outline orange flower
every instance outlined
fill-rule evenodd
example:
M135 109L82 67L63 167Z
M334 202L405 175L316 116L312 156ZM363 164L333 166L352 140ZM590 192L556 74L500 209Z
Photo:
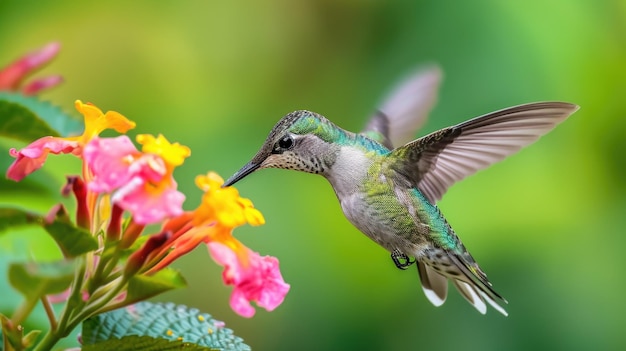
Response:
M154 245L155 240L146 242L131 264L130 271L145 271L152 273L164 268L180 257L196 248L201 242L206 244L210 254L216 262L225 267L223 277L225 284L235 286L231 299L231 307L242 316L251 317L254 313L254 308L250 305L250 301L256 301L259 306L271 311L281 304L290 286L284 282L280 272L277 259L269 256L262 256L248 248L231 235L233 229L244 224L259 225L264 224L264 218L249 199L241 198L237 190L232 187L221 188L224 180L213 172L196 177L196 183L205 193L199 206L196 210L171 219L166 222L157 237L167 239L161 246Z

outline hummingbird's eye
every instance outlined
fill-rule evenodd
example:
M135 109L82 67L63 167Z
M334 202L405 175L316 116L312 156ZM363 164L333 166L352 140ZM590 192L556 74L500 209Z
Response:
M285 135L285 136L281 138L278 142L278 146L282 149L288 149L292 147L294 143L294 142L293 138L289 135Z

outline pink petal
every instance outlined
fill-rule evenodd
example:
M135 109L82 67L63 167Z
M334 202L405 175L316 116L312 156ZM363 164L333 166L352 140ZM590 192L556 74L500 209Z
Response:
M17 89L21 81L23 81L29 73L42 66L46 63L54 58L60 49L60 44L56 42L52 42L37 51L30 53L17 60L0 71L0 90L13 90Z
M252 317L256 311L249 303L254 300L257 305L271 311L282 303L290 287L283 279L279 269L279 263L276 258L269 256L261 256L257 253L248 249L247 254L248 262L246 266L242 265L237 256L229 247L218 242L208 243L209 251L216 262L225 266L223 277L225 283L234 286L230 301L231 306L235 312L245 317Z
M150 191L146 189L145 180L140 177L134 177L123 187L114 192L111 201L132 214L134 222L138 224L151 224L160 222L166 218L178 216L183 213L182 206L185 199L185 195L176 190L176 183L172 178L171 182L171 186L159 192Z
M72 289L68 288L66 290L60 293L51 295L47 295L48 301L53 304L55 304L65 302L68 300L71 290Z
M57 154L62 153L78 153L79 142L56 137L47 136L39 139L19 151L12 149L9 152L11 156L17 158L7 170L7 178L17 181L21 180L27 175L42 167L49 153Z
M56 56L60 49L60 44L57 42L51 42L42 48L23 57L22 61L26 68L30 70L37 68L51 60Z
M92 173L93 177L88 186L90 190L99 193L104 192L113 194L111 201L132 214L134 221L138 224L150 224L162 221L166 218L182 214L182 204L186 196L176 190L176 183L173 178L165 178L167 171L164 161L156 155L140 153L127 136L121 136L114 138L94 138L84 148L83 157Z
M35 80L27 85L20 90L26 95L34 95L42 91L53 87L63 82L63 78L59 75L54 75L56 76L51 76Z
M230 303L232 309L238 314L244 317L249 318L253 317L256 311L255 310L250 303L250 300L247 299L246 294L242 290L235 288L231 294Z
M138 152L131 140L127 136L123 135L115 138L102 138L94 137L85 147L83 153L83 157L93 175L93 179L89 182L88 186L90 190L98 193L105 192L111 192L115 189L128 183L134 175L130 170L130 163L134 154Z

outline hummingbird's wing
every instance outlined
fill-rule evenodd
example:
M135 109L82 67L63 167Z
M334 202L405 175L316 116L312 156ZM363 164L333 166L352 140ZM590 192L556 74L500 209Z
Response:
M424 124L437 99L437 94L442 74L438 66L430 66L418 70L403 81L389 94L379 109L370 119L361 133L379 142L388 148L393 149L394 145L402 145L409 141L414 139L416 131Z
M540 102L516 106L490 113L432 133L391 151L390 155L391 159L400 160L393 165L396 171L402 174L434 204L440 199L450 186L468 176L501 160L533 142L548 132L578 109L577 105L561 102Z

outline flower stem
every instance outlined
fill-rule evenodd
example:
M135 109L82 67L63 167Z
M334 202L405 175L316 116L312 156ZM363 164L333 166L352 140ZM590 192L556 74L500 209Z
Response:
M34 351L44 351L51 350L52 348L61 338L59 331L53 331L51 328L44 336L44 337L36 346L33 350Z
M120 278L120 282L116 285L102 297L88 304L85 308L65 310L62 316L62 320L57 329L50 329L39 344L35 348L33 351L45 351L49 350L62 338L68 335L81 323L87 319L97 314L107 310L106 305L122 291L128 281L124 278Z
M50 329L52 330L56 330L58 326L54 311L50 303L49 299L45 296L44 295L41 299L43 306L50 323Z
M77 266L76 270L73 283L71 287L70 295L59 318L57 328L61 331L65 329L68 321L70 319L76 308L81 306L82 304L81 292L85 276L86 266L84 260Z
M12 316L11 321L17 326L21 325L24 321L30 314L36 305L38 299L27 298L16 310Z

